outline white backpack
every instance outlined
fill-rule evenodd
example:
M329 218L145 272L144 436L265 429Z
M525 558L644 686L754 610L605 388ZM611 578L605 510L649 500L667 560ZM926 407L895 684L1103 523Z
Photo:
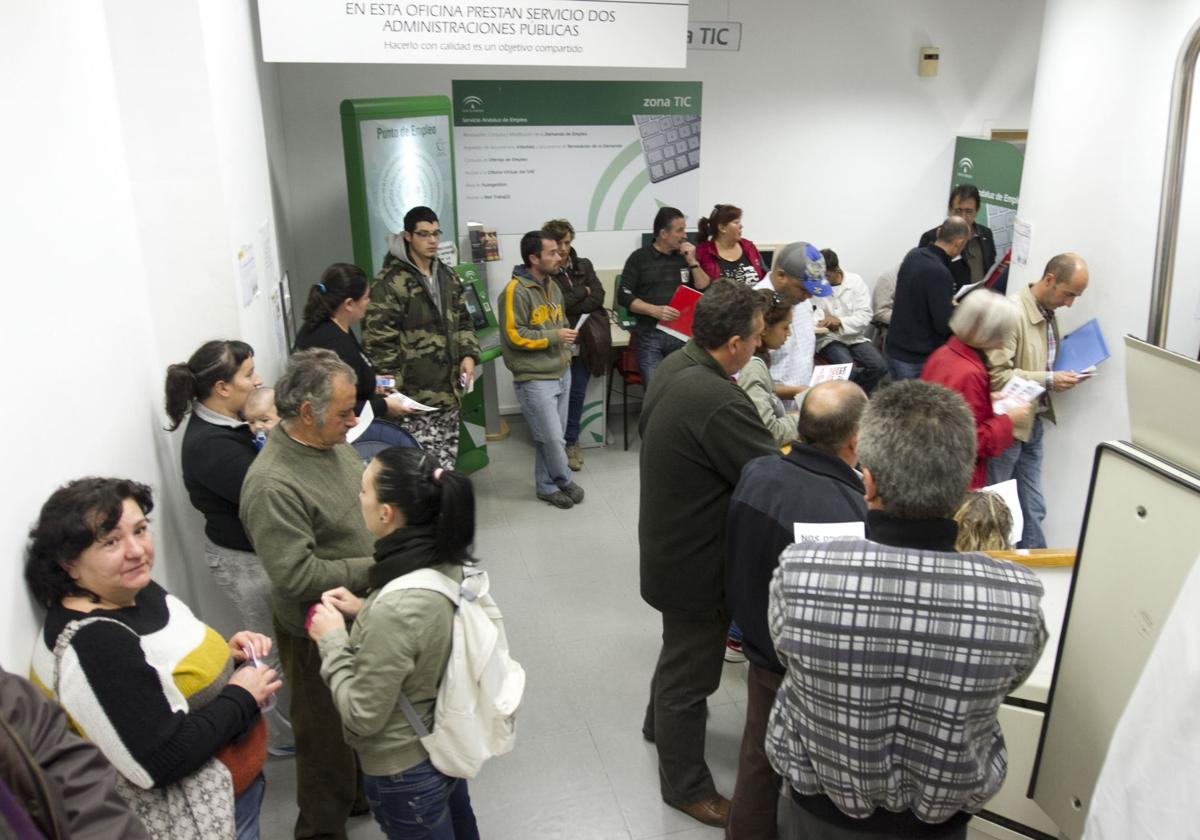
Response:
M525 688L525 671L511 658L498 606L490 595L487 572L465 569L462 585L433 569L426 567L394 579L384 586L376 601L397 590L425 589L441 593L455 604L450 657L437 694L432 733L425 726L408 698L401 692L397 705L430 755L433 765L447 776L474 779L486 759L512 751L515 740L515 715Z

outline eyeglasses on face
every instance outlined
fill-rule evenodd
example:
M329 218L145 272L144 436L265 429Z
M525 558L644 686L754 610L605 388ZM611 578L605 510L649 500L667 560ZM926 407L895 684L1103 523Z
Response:
M413 231L413 234L418 237L424 239L432 238L439 239L443 236L443 231L439 229L436 229L431 231L427 230L417 230Z

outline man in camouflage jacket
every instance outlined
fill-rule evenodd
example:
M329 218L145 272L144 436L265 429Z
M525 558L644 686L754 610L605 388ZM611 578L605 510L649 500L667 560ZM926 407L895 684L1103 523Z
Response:
M395 375L395 389L419 402L437 408L436 412L404 414L399 423L446 468L453 468L458 449L460 399L472 380L480 352L471 317L465 305L462 282L455 272L436 257L440 233L437 216L429 207L415 207L405 215L403 237L393 237L382 267L370 287L371 298L363 325L363 348L379 373Z

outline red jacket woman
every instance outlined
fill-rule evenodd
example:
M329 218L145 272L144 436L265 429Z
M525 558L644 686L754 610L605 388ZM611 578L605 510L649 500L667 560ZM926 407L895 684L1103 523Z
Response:
M1007 414L996 415L993 410L990 382L983 351L1003 345L1016 326L1016 307L1001 295L985 289L968 294L955 309L949 324L954 335L927 359L920 379L942 385L961 394L975 417L977 437L977 458L969 489L974 490L986 485L987 477L987 460L1004 452L1013 442L1013 419L1024 417L1032 408L1027 403Z

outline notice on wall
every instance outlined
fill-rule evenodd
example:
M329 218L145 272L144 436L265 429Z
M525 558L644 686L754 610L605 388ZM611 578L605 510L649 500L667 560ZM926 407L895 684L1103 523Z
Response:
M499 233L515 234L539 228L547 219L559 217L570 220L577 230L649 230L658 208L672 205L690 215L698 205L701 155L701 83L693 82L471 81L453 81L456 182L461 217L495 222Z
M685 68L688 31L688 0L509 0L505 2L357 2L353 0L257 0L264 59L270 62L389 63Z
M402 233L404 215L415 206L429 206L436 214L443 233L440 244L452 250L442 257L455 263L456 222L452 200L452 168L449 118L443 115L365 120L360 125L363 163L372 254L380 265L388 249L388 235Z

